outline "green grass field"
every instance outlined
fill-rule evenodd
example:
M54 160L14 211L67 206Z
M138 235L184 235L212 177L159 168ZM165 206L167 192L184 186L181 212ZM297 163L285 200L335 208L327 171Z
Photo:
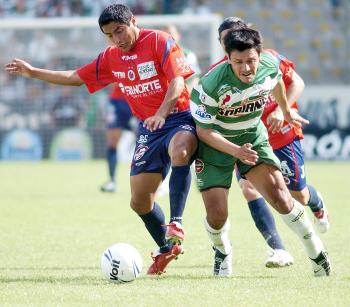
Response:
M313 278L311 267L302 246L293 234L276 214L276 221L286 246L295 258L295 265L282 269L268 269L263 266L267 255L267 247L255 227L236 183L231 190L230 201L231 237L234 250L234 273L232 277L221 279L212 277L213 253L202 223L205 215L200 194L192 187L184 217L186 231L185 254L169 265L167 273L159 277L145 276L147 269L151 262L150 252L156 247L140 220L129 207L129 192L128 165L121 166L119 172L120 191L115 194L103 194L97 188L105 180L106 166L103 161L82 163L0 163L0 306L163 306L167 304L177 306L350 306L350 237L349 224L350 208L349 203L350 189L347 185L350 171L350 163L324 163L308 162L307 167L308 178L323 194L330 212L332 225L329 233L321 236L329 251L333 266L332 276L328 278ZM134 245L142 255L144 267L141 277L132 283L118 285L109 283L103 279L100 270L100 256L104 249L116 242L125 242ZM158 199L168 216L168 196Z

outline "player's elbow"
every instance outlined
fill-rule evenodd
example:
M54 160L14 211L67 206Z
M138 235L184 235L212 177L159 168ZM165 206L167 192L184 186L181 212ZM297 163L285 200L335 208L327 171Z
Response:
M84 82L80 77L76 71L71 71L70 73L69 71L68 80L68 84L72 86L80 86L84 84Z

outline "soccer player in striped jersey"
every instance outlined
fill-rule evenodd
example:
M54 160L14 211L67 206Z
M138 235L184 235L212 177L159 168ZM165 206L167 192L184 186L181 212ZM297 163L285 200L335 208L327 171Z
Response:
M212 241L215 249L214 268L214 275L221 276L229 276L232 272L232 249L228 235L230 224L228 217L228 192L231 185L234 166L236 163L242 177L247 178L280 215L286 223L297 235L305 247L308 256L311 260L315 276L330 275L330 262L322 242L315 232L302 205L297 200L293 199L284 181L280 168L280 163L268 142L266 129L260 118L271 91L280 107L285 120L294 126L300 127L308 122L289 106L285 93L285 89L281 74L276 57L268 53L262 53L262 38L258 31L247 28L235 31L231 30L225 35L224 44L228 59L215 67L202 78L191 94L191 111L196 123L199 140L198 155L196 162L197 185L202 195L207 214L205 224L209 237Z
M182 251L181 243L184 238L184 231L182 225L182 217L191 181L190 169L197 146L195 126L189 108L189 95L184 80L194 73L186 61L180 47L169 34L157 30L137 28L136 19L128 7L120 4L112 4L103 11L99 18L100 29L110 40L113 45L107 48L92 62L74 70L64 71L55 71L37 68L20 59L15 59L4 67L9 73L61 85L79 86L85 84L90 92L95 92L110 84L117 83L135 116L140 120L135 150L130 171L131 199L130 205L143 221L147 230L159 247L153 255L153 262L148 270L148 274L162 274L170 261L177 258ZM155 193L171 166L172 171L170 181L170 223L166 226L163 210L155 201Z
M283 117L274 97L270 95L269 100L266 104L262 116L262 120L268 129L269 138L269 142L273 149L275 154L281 162L281 170L288 188L294 198L304 205L309 206L314 215L315 226L318 231L323 233L327 231L330 227L327 210L321 195L312 185L306 183L306 179L303 153L300 142L303 137L302 129L292 126L287 122L283 120ZM249 181L242 178L237 170L236 175L243 192L256 225L273 250L272 256L266 260L266 267L284 266L290 263L291 256L286 252L276 229L273 217L266 204L264 199L250 183ZM286 88L286 95L289 103L293 109L298 110L297 100L304 88L304 83L302 79L294 70L294 63L284 57L274 50L270 49L264 49L263 52L268 52L275 56L279 63L279 67L282 73L282 78ZM244 28L248 26L242 19L235 17L228 17L221 24L218 30L220 43L222 44L226 31ZM228 59L226 55L219 63Z

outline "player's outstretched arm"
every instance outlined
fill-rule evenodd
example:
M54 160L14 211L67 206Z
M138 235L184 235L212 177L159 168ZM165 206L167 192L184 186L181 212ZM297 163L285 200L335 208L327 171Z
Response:
M286 97L286 93L284 84L282 80L280 80L272 91L272 93L276 99L276 101L281 109L285 120L291 124L300 127L304 124L309 124L309 121L298 114L295 110L291 109Z
M84 83L75 70L63 71L56 71L37 68L32 66L28 63L23 60L17 58L12 60L12 62L5 65L5 69L9 74L21 76L28 78L32 78L37 79L51 83L62 85L76 86L80 86Z
M244 163L248 165L255 165L258 159L258 156L256 151L252 149L252 145L248 143L241 146L232 143L226 139L221 135L212 129L199 127L197 124L197 134L200 140L204 142L214 148L220 151L233 156L239 159Z

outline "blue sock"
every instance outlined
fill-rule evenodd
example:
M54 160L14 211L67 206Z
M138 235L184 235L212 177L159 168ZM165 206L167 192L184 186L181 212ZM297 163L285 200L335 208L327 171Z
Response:
M307 204L313 212L317 212L321 209L323 208L323 203L319 196L318 197L316 189L313 186L309 185L307 185L310 195L310 198L308 204Z
M175 221L181 223L186 201L189 191L191 183L191 173L189 164L184 166L173 166L169 183L170 207L170 223Z
M259 197L258 199L248 202L248 204L251 214L256 226L262 235L269 246L273 249L285 249L281 239L277 231L274 218L264 199Z
M111 180L114 181L115 179L115 173L118 160L118 157L116 148L109 147L107 151L107 158L109 174Z
M159 247L161 252L168 252L172 246L166 241L165 236L166 230L166 226L162 226L165 224L165 217L163 212L160 206L156 203L155 202L152 211L144 215L139 215L140 217L143 221L148 231L151 235L154 240Z

